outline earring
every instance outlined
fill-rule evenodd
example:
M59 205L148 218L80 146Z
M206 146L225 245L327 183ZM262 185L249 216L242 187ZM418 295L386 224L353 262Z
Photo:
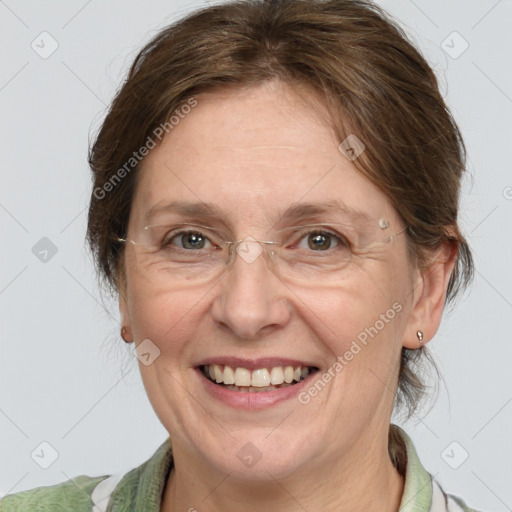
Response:
M420 343L421 345L423 341L423 338L424 336L422 331L418 330L417 332L417 336Z
M127 330L126 327L123 326L121 330L121 336L123 340L127 343L130 343L130 340L126 339L126 334Z

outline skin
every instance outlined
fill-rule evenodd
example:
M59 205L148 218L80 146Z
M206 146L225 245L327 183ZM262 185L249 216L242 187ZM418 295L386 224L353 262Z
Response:
M175 466L166 485L161 511L188 511L192 507L201 512L237 509L287 511L297 510L350 511L360 510L397 511L405 484L388 457L387 437L396 389L401 348L418 348L417 329L423 330L425 344L437 332L443 309L447 285L455 260L453 247L444 246L428 271L421 272L409 262L405 234L386 246L350 265L344 275L321 287L285 283L266 266L264 257L249 264L238 256L220 280L201 284L176 285L149 280L130 245L125 252L125 273L120 292L120 309L127 336L137 344L148 338L160 349L160 355L150 366L139 365L143 381L153 408L172 438ZM198 104L144 160L135 193L127 237L136 237L143 213L151 206L177 200L213 203L220 209L234 241L248 236L267 241L270 228L280 220L279 211L293 203L320 203L335 199L389 221L393 233L405 227L387 197L345 158L321 108L312 109L299 95L277 81L244 90L229 90L197 96ZM398 301L402 309L306 406L293 398L263 410L238 410L211 399L194 369L200 360L210 356L227 355L250 358L282 356L314 362L322 370L327 370L366 327L371 326ZM255 445L262 455L256 466L245 467L236 454L248 441ZM332 217L313 219L320 222L332 222Z

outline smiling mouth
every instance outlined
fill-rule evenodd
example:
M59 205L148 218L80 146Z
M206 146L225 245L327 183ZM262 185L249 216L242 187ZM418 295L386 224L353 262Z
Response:
M318 368L305 366L279 366L267 368L261 368L252 370L241 367L234 368L227 365L211 364L213 365L202 365L199 368L205 377L212 382L227 389L240 392L259 392L272 391L284 387L292 386L305 379L309 375L318 371Z

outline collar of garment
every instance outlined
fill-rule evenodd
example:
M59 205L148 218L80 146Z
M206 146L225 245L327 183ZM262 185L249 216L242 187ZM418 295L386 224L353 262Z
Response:
M92 498L98 510L106 510L107 504L109 512L115 512L125 509L127 503L131 504L131 509L135 512L159 512L163 493L170 472L173 466L173 459L171 441L168 437L165 442L159 447L151 458L140 466L124 474L114 475L102 481L93 492ZM401 428L394 425L404 443L406 452L405 485L400 507L400 512L432 512L442 511L457 512L465 510L452 498L450 503L447 496L421 464L411 439Z

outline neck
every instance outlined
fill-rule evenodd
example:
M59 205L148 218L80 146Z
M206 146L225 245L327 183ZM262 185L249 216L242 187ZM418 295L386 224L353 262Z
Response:
M329 461L324 459L320 463L308 466L285 478L277 480L270 477L265 481L251 482L234 478L205 467L182 449L179 443L173 445L174 467L170 474L164 494L161 512L212 512L241 509L248 512L257 512L267 509L279 512L288 512L300 510L321 510L325 512L354 512L362 510L385 512L396 512L399 508L404 488L404 480L393 465L388 455L388 437L387 432L378 437L366 436L341 457L333 453Z

